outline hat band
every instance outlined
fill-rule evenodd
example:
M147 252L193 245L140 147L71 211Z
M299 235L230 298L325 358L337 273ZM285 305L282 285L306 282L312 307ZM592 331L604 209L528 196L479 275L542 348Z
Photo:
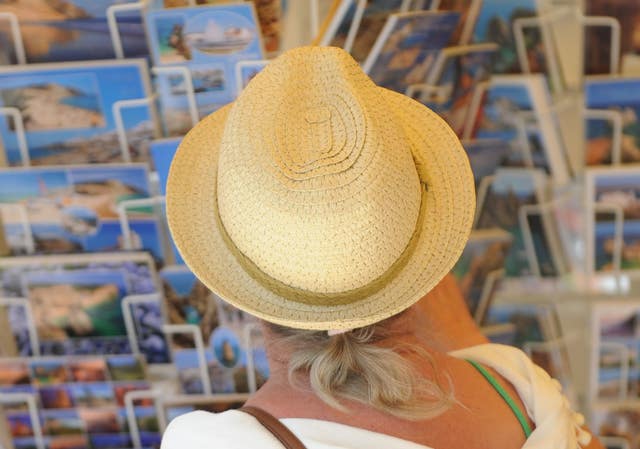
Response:
M371 296L378 292L397 276L400 271L406 266L416 247L421 233L423 220L426 212L426 203L427 185L421 182L422 191L420 207L416 228L403 252L398 258L382 275L365 285L347 291L331 293L323 293L315 292L290 286L264 272L236 246L226 230L218 212L215 215L223 240L229 251L247 274L264 287L276 295L298 303L316 306L335 306L351 304Z

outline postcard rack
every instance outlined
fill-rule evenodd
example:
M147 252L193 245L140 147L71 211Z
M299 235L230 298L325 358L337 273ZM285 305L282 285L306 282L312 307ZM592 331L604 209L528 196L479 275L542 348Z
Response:
M26 319L27 329L31 352L35 356L40 356L40 344L30 303L27 298L0 298L0 307L10 308L14 307L22 309Z
M37 449L46 449L45 441L40 423L36 397L34 394L22 393L3 393L0 397L0 405L6 405L27 404L28 413L32 424L33 435Z
M139 2L135 3L130 3L118 5L112 5L107 8L106 12L111 41L116 59L123 59L125 56L117 21L117 14L122 12L141 11L146 3L143 2Z
M16 55L17 63L21 65L26 64L27 62L26 54L19 22L15 14L6 12L0 12L0 22L5 21L9 22L10 29L12 41L14 46L14 50Z

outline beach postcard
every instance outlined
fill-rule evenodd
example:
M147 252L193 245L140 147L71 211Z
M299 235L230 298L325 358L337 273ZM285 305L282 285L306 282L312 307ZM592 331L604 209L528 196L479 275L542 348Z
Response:
M494 229L473 230L460 258L452 270L472 316L476 315L490 273L503 269L513 239L512 235L501 229Z
M0 260L0 295L11 298L28 298L42 355L83 355L129 353L130 349L122 316L120 302L124 296L132 294L147 294L157 292L158 285L153 261L147 253L115 253L111 254L89 254L54 256L5 258ZM21 312L25 307L9 306L6 326L12 330L17 342L19 354L25 356L32 354L27 317Z
M172 160L182 139L180 138L169 138L167 139L158 139L151 142L150 146L150 150L152 162L159 179L159 188L161 196L166 194L166 186L168 178L169 170Z
M640 270L640 171L635 167L622 167L615 169L611 168L591 169L586 170L586 191L588 204L598 203L611 206L622 211L623 221L620 254L620 270ZM600 271L609 271L615 267L614 262L616 231L615 212L608 212L591 213L587 221L589 243L588 267L593 270Z
M106 360L111 379L115 381L131 381L144 380L146 377L144 360L138 356L131 354L126 355L116 355L108 356Z
M31 370L32 377L34 385L41 386L39 385L62 384L71 380L66 360L60 359L35 359L30 361L29 365Z
M150 94L148 73L144 60L134 59L125 61L109 61L74 63L45 64L0 67L0 107L15 108L21 114L29 156L32 165L61 165L114 162L123 161L122 150L117 133L113 107L119 101L147 98ZM157 131L153 116L147 107L128 108L122 115L132 161L148 161L148 144ZM22 164L16 125L8 116L0 116L0 135L5 147L6 156L10 165Z
M215 295L185 266L172 266L163 269L158 273L163 284L164 294L168 320L170 324L191 324L199 327L204 341L208 341L210 335L219 324L217 303ZM172 342L179 347L190 348L194 345L192 337L185 335L175 335Z
M97 382L106 381L108 377L108 374L106 362L104 358L92 358L88 357L86 358L71 359L68 365L71 375L71 379L75 382Z
M513 243L505 259L505 272L507 276L519 276L532 274L526 251L524 234L519 222L519 213L521 206L536 204L542 203L545 184L545 177L540 171L517 169L499 169L484 198L479 198L479 212L476 229L500 228L510 233L513 238Z
M103 59L111 59L115 56L107 20L107 10L110 6L136 2L133 0L13 0L0 4L0 12L12 14L16 17L20 26L21 34L28 63L47 62L79 61ZM148 55L148 50L140 13L136 11L119 11L117 15L118 29L121 39L125 57L144 57ZM13 42L8 28L0 27L0 42L6 42L7 46L0 45L0 58L13 65L17 62L13 47Z
M505 74L522 73L516 50L515 37L513 33L513 26L516 19L536 16L544 12L549 8L547 0L482 0L473 32L472 40L477 43L488 42L495 42L501 44L493 68L494 73ZM525 41L527 57L532 73L545 73L547 69L547 62L544 43L545 34L537 27L525 29Z
M190 71L199 114L203 116L234 100L238 91L235 76L235 63L245 60L261 60L265 59L258 19L252 1L233 4L215 5L205 5L194 8L148 9L144 16L152 60L155 66L172 66L185 67ZM186 82L181 74L158 76L156 85L165 121L164 125L168 135L178 135L190 127Z
M80 418L76 409L64 409L62 410L45 410L41 412L42 426L43 433L50 436L69 435L81 435L85 433L85 429L83 421Z
M462 144L468 156L474 176L477 189L484 177L493 175L499 167L506 166L513 149L511 144L500 139L476 139L474 140L463 140Z
M611 121L599 119L588 119L586 125L586 136L587 140L586 159L587 165L595 165L629 163L640 163L640 78L604 77L594 77L585 80L585 108L592 109L610 111L618 115L622 123L622 134L619 148L613 148L613 126Z
M469 121L474 122L485 98L486 94L477 99L479 86L489 81L497 48L496 44L481 44L468 46L446 48L441 52L428 77L427 84L434 85L444 88L446 100L438 103L427 103L426 105L443 117L456 133L460 137L470 125Z
M122 249L122 232L117 209L121 201L149 198L151 194L148 179L148 172L146 164L132 164L89 165L83 166L0 169L0 202L24 207L37 253L101 252ZM157 221L151 209L140 208L129 213L130 227L136 247L149 251L157 261L163 261L162 246ZM6 213L4 217L5 234L10 242L20 238L24 224L22 216Z
M401 14L392 14L386 22L384 27L364 63L363 68L376 84L403 94L411 84L424 83L439 53L449 42L455 30L459 20L460 14L455 12L417 11Z

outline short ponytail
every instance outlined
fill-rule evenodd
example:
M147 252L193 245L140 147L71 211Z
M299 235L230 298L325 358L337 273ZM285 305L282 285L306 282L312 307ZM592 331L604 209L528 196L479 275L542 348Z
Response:
M370 326L331 336L324 332L291 329L275 325L270 325L276 337L276 343L286 344L291 352L288 369L290 382L298 386L300 374L307 375L312 389L318 397L331 406L342 411L347 411L340 399L354 400L371 406L379 410L402 418L414 420L432 418L446 411L454 401L451 383L445 389L434 368L434 379L426 379L406 356L412 353L426 359L433 367L434 361L426 351L411 345L385 347L384 341L390 332L379 323Z

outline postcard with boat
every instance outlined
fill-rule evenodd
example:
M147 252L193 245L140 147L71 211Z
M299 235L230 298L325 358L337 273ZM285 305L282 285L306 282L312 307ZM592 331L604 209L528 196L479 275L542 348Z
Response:
M148 72L144 60L136 59L124 61L103 61L99 62L44 64L7 67L0 68L0 107L13 108L21 117L30 165L61 165L116 162L123 161L123 149L117 133L116 121L113 110L118 101L144 99L150 95ZM155 134L156 128L153 116L146 106L123 109L122 118L128 145L124 150L130 152L132 161L146 161L148 157L148 144ZM9 166L25 165L25 155L21 153L20 129L12 119L5 115L0 117L0 137L4 144Z
M175 8L164 10L148 9L145 13L145 24L149 40L152 63L157 66L186 67L190 72L200 116L205 115L217 109L235 98L237 91L235 72L236 63L243 60L264 60L264 52L259 24L253 3L244 2L236 4L216 5L206 5L189 8ZM157 85L168 135L182 134L179 124L190 126L186 94L188 87L183 75L177 73L158 77Z
M148 169L144 163L62 167L18 168L0 170L0 202L20 206L30 227L25 231L21 215L3 214L5 234L14 255L29 253L26 248L20 246L25 242L24 233L29 232L36 253L45 254L113 251L123 249L122 230L118 213L118 206L122 201L149 198ZM139 208L129 213L129 225L137 248L148 250L157 261L163 260L157 220L152 209Z

